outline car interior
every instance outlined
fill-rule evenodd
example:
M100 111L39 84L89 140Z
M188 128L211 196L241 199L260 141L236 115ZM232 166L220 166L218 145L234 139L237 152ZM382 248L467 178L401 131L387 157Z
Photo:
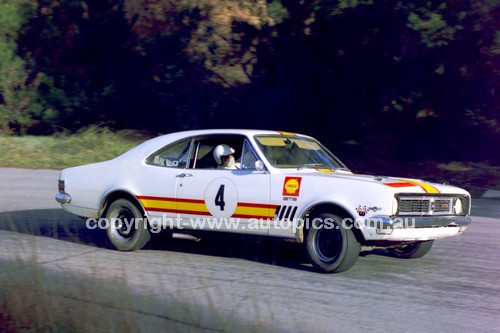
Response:
M190 164L193 169L216 169L218 166L213 155L213 150L220 144L227 144L235 150L234 157L236 162L240 162L244 139L243 136L230 135L232 136L219 136L203 138L195 140L193 153Z

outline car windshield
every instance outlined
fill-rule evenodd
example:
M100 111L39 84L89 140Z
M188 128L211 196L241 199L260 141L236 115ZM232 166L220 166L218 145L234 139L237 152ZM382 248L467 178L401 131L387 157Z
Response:
M261 136L255 137L257 143L265 157L272 166L278 168L304 168L327 169L339 169L348 170L342 162L341 162L317 141L313 139L295 136Z

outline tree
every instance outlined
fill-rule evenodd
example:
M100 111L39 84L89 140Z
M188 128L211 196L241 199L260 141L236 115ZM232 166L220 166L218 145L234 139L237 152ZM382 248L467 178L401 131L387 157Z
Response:
M31 59L24 59L17 54L17 39L22 25L31 17L37 4L28 0L20 0L14 1L4 0L0 0L0 128L5 131L17 130L21 134L26 134L27 128L33 125L40 118L51 119L55 114L50 110L45 110L38 94L38 88L43 77L42 73L31 71L26 67Z

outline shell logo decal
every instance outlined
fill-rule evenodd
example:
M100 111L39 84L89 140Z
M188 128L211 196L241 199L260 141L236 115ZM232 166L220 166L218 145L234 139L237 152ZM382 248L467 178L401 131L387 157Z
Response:
M286 177L284 181L283 190L283 196L294 196L298 197L300 192L300 186L302 177Z

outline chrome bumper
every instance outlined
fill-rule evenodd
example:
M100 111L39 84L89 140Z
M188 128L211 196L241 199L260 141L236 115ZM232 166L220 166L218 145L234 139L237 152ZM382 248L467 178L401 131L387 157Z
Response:
M58 202L62 204L66 204L70 202L71 200L71 198L69 194L62 192L60 192L56 194L55 199Z
M471 223L471 218L467 216L444 216L404 217L374 216L366 220L366 225L380 229L412 228L441 227L447 227L456 226L460 227L467 226Z

